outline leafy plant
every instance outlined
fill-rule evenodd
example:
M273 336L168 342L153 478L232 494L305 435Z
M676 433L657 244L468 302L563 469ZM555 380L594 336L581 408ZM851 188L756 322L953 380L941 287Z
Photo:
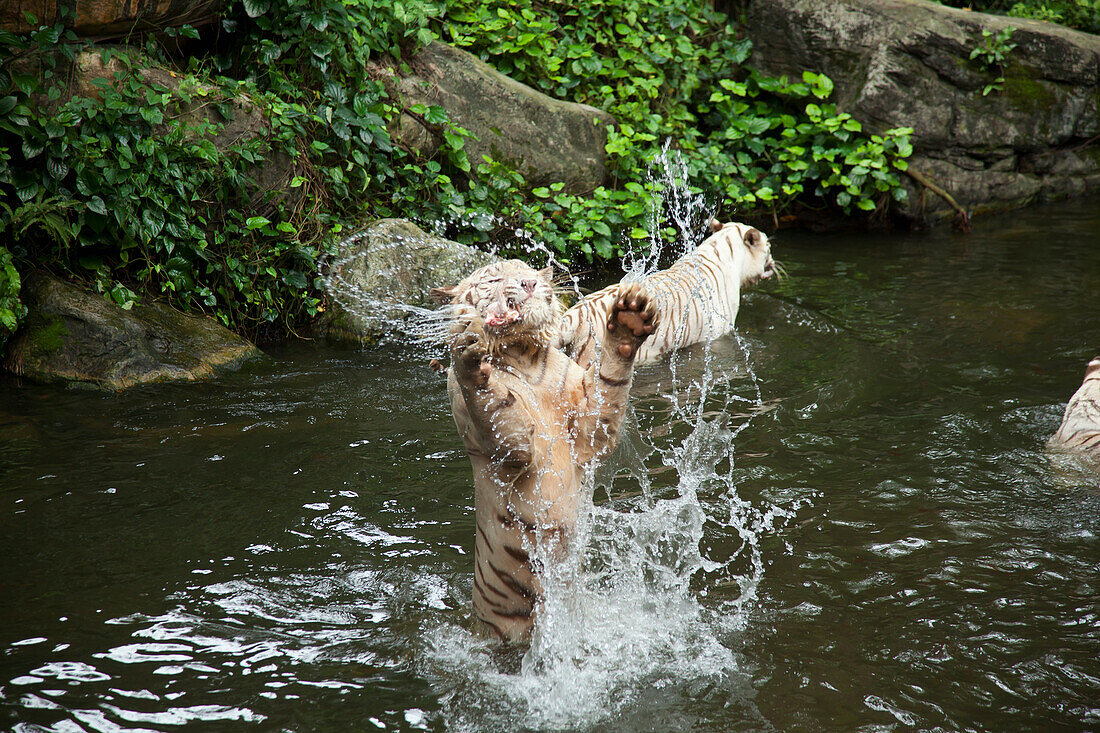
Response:
M1015 2L1005 15L1013 17L1030 18L1052 22L1093 33L1100 33L1100 0L1050 0L1043 2Z
M983 28L981 44L972 49L969 56L970 60L976 60L980 69L984 72L994 69L997 76L992 82L984 86L982 95L986 97L990 92L1002 89L1005 82L1004 73L1004 66L1007 56L1017 45L1009 41L1017 28L1007 27L995 32Z
M217 29L181 27L134 48L91 47L57 24L20 37L0 33L0 214L18 243L10 249L16 261L41 261L83 279L123 307L152 294L187 310L208 313L248 336L278 336L303 326L322 306L318 258L348 222L393 215L439 224L452 238L518 253L517 228L548 244L563 262L611 261L647 244L652 234L674 232L671 217L649 215L668 193L648 173L649 163L670 145L680 154L692 189L746 216L818 210L852 215L880 210L905 194L897 179L911 150L906 129L870 132L830 102L832 81L809 71L796 80L768 79L744 67L751 48L705 0L692 0L681 6L650 0L609 0L596 4L456 0L241 0L232 5ZM470 160L465 146L472 133L454 124L442 107L406 104L386 92L372 63L383 58L406 59L435 38L467 48L518 80L554 96L601 107L616 117L606 145L610 183L584 195L565 192L560 184L531 189L520 173L498 160ZM388 126L405 113L417 117L443 140L436 154L423 158L395 147ZM68 81L78 60L84 69L102 68L72 89Z
M20 300L21 278L15 266L11 252L5 247L0 247L0 347L12 333L16 331L19 323L26 314L26 309Z
M143 292L160 295L188 310L205 311L243 332L254 333L259 324L283 319L288 327L302 314L315 312L320 300L311 284L316 265L317 242L303 242L298 233L318 235L302 211L285 210L261 227L243 212L264 201L250 178L256 168L292 146L290 136L252 137L221 146L214 141L233 112L231 95L239 89L211 86L189 76L173 87L141 71L147 60L118 52L100 59L107 74L93 81L89 96L62 97L49 67L41 77L23 81L3 128L20 136L0 176L15 207L5 202L6 218L27 257L60 264L127 309ZM81 51L76 44L64 47L70 64Z
M875 210L890 195L901 200L905 194L896 175L911 152L907 129L891 130L869 137L860 124L824 101L832 94L832 82L823 75L807 73L798 81L766 79L743 68L752 46L728 32L728 20L703 2L683 6L650 0L613 0L587 5L469 0L450 4L447 14L433 25L444 40L468 48L513 77L554 96L601 107L616 117L606 148L614 179L611 185L583 198L545 190L532 192L544 202L524 202L522 214L544 238L566 254L579 248L587 256L614 258L649 238L644 194L659 199L660 191L645 188L649 166L669 139L684 158L692 187L746 213L781 213L797 208L836 208L847 214ZM560 220L572 225L563 237L553 227Z
M1100 33L1100 0L940 0L942 4L1015 17L1036 19L1052 22L1093 33Z

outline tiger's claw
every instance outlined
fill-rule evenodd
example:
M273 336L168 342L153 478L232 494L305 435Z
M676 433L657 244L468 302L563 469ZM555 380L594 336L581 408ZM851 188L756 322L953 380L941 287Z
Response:
M655 307L647 292L640 284L635 283L625 287L623 295L614 302L607 324L608 332L618 341L617 352L624 358L631 358L644 340L656 330L658 319Z
M478 386L484 386L487 382L492 371L491 358L486 348L485 341L477 334L470 332L465 332L455 337L451 346L452 360L458 374L471 381Z

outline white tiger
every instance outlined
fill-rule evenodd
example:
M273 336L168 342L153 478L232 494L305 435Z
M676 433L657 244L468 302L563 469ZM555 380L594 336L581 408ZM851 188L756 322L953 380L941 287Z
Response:
M541 613L544 563L569 546L579 517L586 469L614 448L626 410L637 350L660 324L643 286L629 284L600 327L609 346L601 363L583 369L550 343L557 334L561 311L548 269L538 272L516 259L483 266L455 286L433 289L433 296L449 305L451 366L448 372L448 387L454 419L470 459L474 477L475 518L473 604L477 617L500 638L510 641L528 640Z
M1088 453L1100 458L1100 356L1096 356L1089 362L1082 385L1071 398L1067 405L1061 425L1048 444L1051 448Z
M731 331L738 311L742 287L770 277L781 270L772 258L768 238L759 230L741 223L721 223L713 218L710 223L712 234L693 251L677 261L666 270L655 272L642 281L662 317L656 333L641 346L634 363L652 362L679 348L717 338ZM562 349L584 369L591 363L602 346L606 330L598 326L607 322L610 312L627 283L620 282L585 297L564 314L556 346Z

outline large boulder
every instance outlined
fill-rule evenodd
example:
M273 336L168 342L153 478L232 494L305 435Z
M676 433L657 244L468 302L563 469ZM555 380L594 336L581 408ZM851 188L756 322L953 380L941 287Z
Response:
M566 192L585 193L604 183L608 175L605 153L608 127L615 123L611 115L594 107L555 99L505 76L468 52L434 41L407 60L404 66L393 61L379 62L373 69L391 94L399 98L405 110L394 122L391 131L398 145L428 157L440 148L442 130L409 110L414 104L437 105L445 109L451 121L477 137L464 145L474 167L487 155L517 168L532 188L564 181Z
M40 272L25 279L21 296L30 313L7 347L3 366L10 372L36 381L69 383L112 391L154 382L207 378L220 369L231 368L261 354L257 348L208 318L187 315L155 303L139 303L127 311L100 296Z
M355 345L366 345L393 334L405 334L426 326L429 332L433 319L427 312L437 307L430 295L431 288L456 284L472 271L496 260L493 255L425 232L409 221L383 218L341 242L337 252L324 266L324 277L331 305L317 324L317 333L331 342Z
M896 127L912 127L915 152L910 167L955 198L962 207L977 211L1008 208L1037 200L1063 197L1100 189L1100 149L1095 138L1100 131L1100 37L1037 21L988 15L950 8L922 0L840 0L828 4L810 0L757 0L748 7L748 32L754 43L752 64L767 74L797 76L805 69L827 74L835 83L837 105L877 132ZM983 30L994 35L1009 27L1016 28L1008 42L1016 44L1002 66L983 71L970 52L984 43ZM915 219L949 213L948 204L912 180L909 201L903 213ZM1003 69L1003 88L985 91Z
M59 22L73 29L79 36L96 38L119 37L137 31L160 30L172 26L206 24L218 17L226 4L226 0L119 0L4 0L0 5L0 30L18 33L26 33L37 29L40 25L51 26ZM25 13L31 14L38 23L32 24L26 21Z

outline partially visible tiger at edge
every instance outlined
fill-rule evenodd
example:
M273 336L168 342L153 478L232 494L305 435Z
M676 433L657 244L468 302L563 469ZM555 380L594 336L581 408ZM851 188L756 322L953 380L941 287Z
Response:
M635 360L637 364L652 362L677 349L717 338L731 331L738 311L742 287L784 272L772 258L768 238L759 230L741 223L721 223L714 219L710 221L711 235L694 250L678 260L667 269L650 274L642 281L662 318L655 334L642 345ZM602 347L604 330L593 326L604 322L627 282L620 282L584 297L564 314L556 346L562 349L584 369L593 361Z
M1090 455L1100 462L1100 356L1096 356L1088 363L1082 384L1070 399L1065 410L1063 420L1054 436L1048 441L1048 445L1053 449Z

